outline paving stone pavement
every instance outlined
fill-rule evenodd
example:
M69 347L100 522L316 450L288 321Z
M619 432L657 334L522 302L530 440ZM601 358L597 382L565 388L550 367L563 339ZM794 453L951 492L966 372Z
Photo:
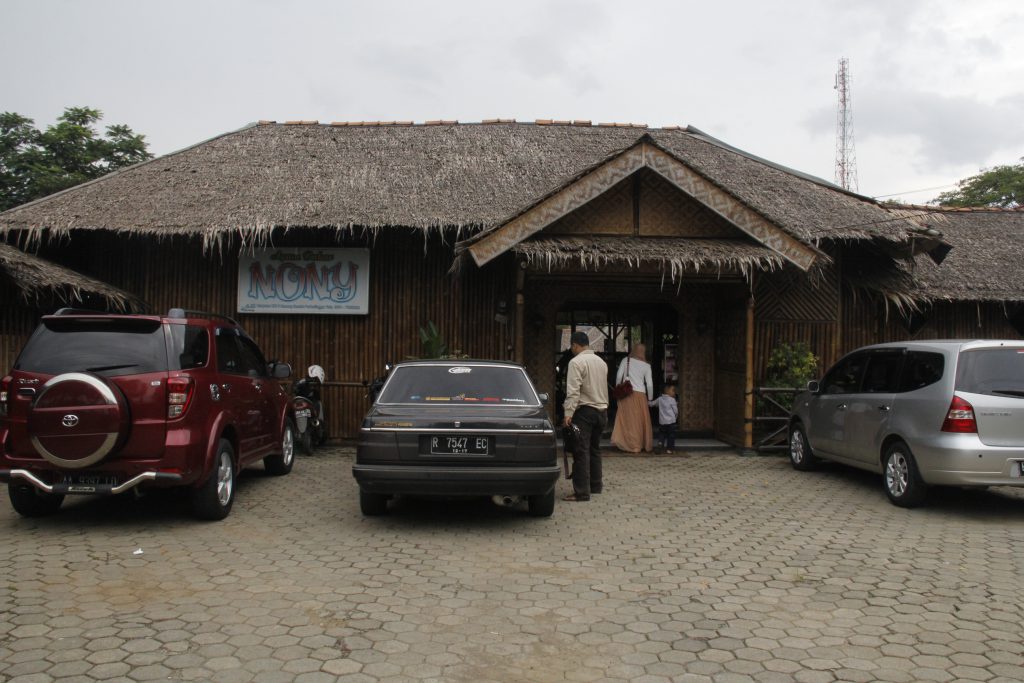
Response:
M1024 494L1008 489L939 492L926 508L907 511L888 504L877 477L834 466L811 473L794 473L785 459L707 452L669 458L608 457L604 493L588 503L559 503L552 519L540 520L485 502L400 501L386 518L362 518L351 473L352 449L336 448L299 459L291 476L273 479L254 468L241 478L234 511L223 523L192 521L184 501L170 495L71 500L55 517L26 521L0 506L0 680L15 682L117 680L282 681L700 681L1024 681Z

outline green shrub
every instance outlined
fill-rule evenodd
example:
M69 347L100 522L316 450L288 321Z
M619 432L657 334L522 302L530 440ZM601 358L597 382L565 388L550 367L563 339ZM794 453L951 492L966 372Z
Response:
M809 381L817 377L818 369L818 359L805 341L779 344L770 353L766 369L765 386L804 389ZM793 396L788 394L774 394L773 399L788 410L792 408Z
M443 337L433 321L428 321L426 327L420 327L419 331L423 356L422 357L428 359L439 359L444 357L447 352L447 346Z

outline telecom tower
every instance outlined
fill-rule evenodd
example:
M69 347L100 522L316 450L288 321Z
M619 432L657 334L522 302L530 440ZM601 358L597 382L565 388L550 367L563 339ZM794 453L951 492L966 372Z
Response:
M838 91L837 124L835 174L835 182L846 190L858 191L858 185L854 144L852 109L852 99L850 83L849 60L845 57L839 59L839 69L836 76L834 89Z

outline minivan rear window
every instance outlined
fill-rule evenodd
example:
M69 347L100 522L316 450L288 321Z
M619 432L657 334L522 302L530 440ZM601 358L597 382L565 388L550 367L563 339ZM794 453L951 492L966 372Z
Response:
M160 321L150 320L86 319L44 320L32 336L15 364L14 369L29 372L53 375L69 372L91 372L108 377L166 371L168 367L165 337Z
M958 365L956 389L963 392L998 396L1024 398L1024 348L986 348L968 350L961 352Z
M904 392L914 391L932 385L942 379L944 368L944 357L941 353L921 351L909 351L903 369L899 391Z
M522 369L516 367L469 365L425 365L397 366L387 382L379 399L379 403L390 404L458 405L502 405L506 406L525 405L539 406L539 399Z

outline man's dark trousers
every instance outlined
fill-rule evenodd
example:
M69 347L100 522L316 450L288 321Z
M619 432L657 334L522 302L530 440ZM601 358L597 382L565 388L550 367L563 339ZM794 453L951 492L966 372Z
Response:
M574 493L579 496L588 496L592 493L600 493L603 485L602 466L600 451L600 440L607 423L607 412L590 406L580 406L573 414L571 422L579 428L579 437L574 454L573 479Z

